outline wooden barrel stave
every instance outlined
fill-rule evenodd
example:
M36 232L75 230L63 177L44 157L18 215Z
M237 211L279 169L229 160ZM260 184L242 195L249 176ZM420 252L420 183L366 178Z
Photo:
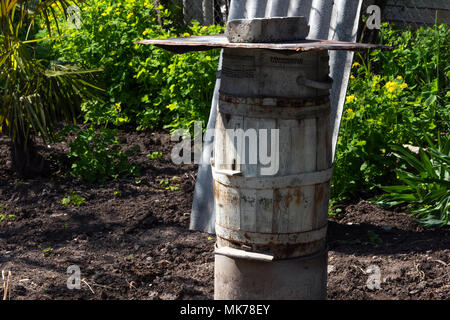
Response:
M292 82L299 73L312 80L321 81L328 77L328 56L322 53L308 54L300 58L286 58L282 55L255 53L253 57L242 51L236 50L231 54L224 52L224 65L230 66L222 74L222 82L217 121L213 171L216 206L216 229L219 247L226 246L259 252L270 252L278 259L292 258L311 254L324 249L328 212L329 191L332 168L329 95L324 90L305 88L301 91L290 88L275 92L275 83ZM261 169L268 166L257 164L248 164L249 145L241 138L241 146L227 133L226 129L241 129L245 132L250 129L279 129L279 171L272 177L261 177ZM239 164L238 150L245 146L246 164Z

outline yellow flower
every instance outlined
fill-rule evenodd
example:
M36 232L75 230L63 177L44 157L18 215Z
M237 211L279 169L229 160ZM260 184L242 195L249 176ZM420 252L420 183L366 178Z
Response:
M355 79L354 75L352 75L351 74L350 79L354 80L352 79Z
M102 12L102 16L106 16L113 10L113 6L112 8L111 6L107 8L103 14Z
M406 83L404 83L399 86L403 89L408 88L408 84Z
M386 83L386 87L388 88L395 87L396 86L396 82L390 81Z
M347 103L353 103L356 99L355 95L351 95L346 98Z
M380 82L381 78L381 76L377 75L378 76L374 76L373 79L372 87L374 87Z
M350 108L346 110L347 113L352 114L354 111Z
M133 12L131 12L127 15L127 19L129 19L133 16Z
M385 86L389 93L394 93L396 91L398 84L399 83L392 81L388 81L390 82L387 82Z
M397 80L402 80L403 78L403 77L399 75L397 78Z
M360 66L361 65L357 62L355 62L354 64L353 62L352 68Z

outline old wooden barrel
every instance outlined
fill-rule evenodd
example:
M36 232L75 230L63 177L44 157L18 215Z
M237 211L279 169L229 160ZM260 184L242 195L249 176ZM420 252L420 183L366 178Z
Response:
M270 253L277 259L296 258L313 254L325 250L330 182L332 174L332 150L331 146L329 90L331 86L327 51L302 53L293 56L261 50L225 50L223 58L222 80L216 127L213 168L217 242L219 247L229 247L254 252ZM268 152L261 152L266 147Z

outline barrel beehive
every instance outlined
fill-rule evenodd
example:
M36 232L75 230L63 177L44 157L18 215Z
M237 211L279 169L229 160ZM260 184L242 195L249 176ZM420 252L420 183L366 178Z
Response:
M291 56L256 50L233 50L224 54L221 91L216 126L213 173L215 193L216 229L219 247L227 246L259 252L270 252L278 259L294 258L311 254L324 249L326 233L330 182L332 171L330 116L328 52L324 51L307 53ZM262 129L270 130L278 129L278 139L274 140L277 145L272 145L269 136L267 144L271 146L271 152L280 151L276 158L279 170L273 175L264 174L264 166L258 158L256 163L249 163L251 144L251 130L258 133ZM240 139L227 133L242 128ZM259 146L261 137L256 135Z
M294 55L289 55L261 50L224 50L219 104L216 125L213 170L216 220L217 250L216 258L215 283L216 299L322 299L326 297L326 240L329 192L332 169L329 90L331 86L327 51L318 51ZM275 165L262 161L261 145L266 145ZM266 253L273 260L261 261L254 257L255 253ZM229 253L227 247L243 251L239 254Z
M364 50L372 48L391 49L374 45L322 40L305 40L300 37L307 32L304 18L297 17L298 27L294 32L285 32L294 38L282 43L286 36L276 34L278 24L286 23L286 19L272 18L256 23L244 20L233 22L226 39L225 35L139 41L145 44L154 44L176 53L220 48L224 48L212 168L213 173L217 240L215 256L215 299L326 299L327 260L326 239L329 192L332 169L332 153L329 91L333 85L329 76L329 61L328 50ZM240 38L251 42L229 41ZM297 24L291 24L286 30Z

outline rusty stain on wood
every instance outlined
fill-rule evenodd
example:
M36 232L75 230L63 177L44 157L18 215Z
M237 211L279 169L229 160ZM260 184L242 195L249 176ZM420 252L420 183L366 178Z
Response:
M297 205L301 205L302 201L302 188L300 187L296 188L295 187L293 192L295 197L295 202Z

